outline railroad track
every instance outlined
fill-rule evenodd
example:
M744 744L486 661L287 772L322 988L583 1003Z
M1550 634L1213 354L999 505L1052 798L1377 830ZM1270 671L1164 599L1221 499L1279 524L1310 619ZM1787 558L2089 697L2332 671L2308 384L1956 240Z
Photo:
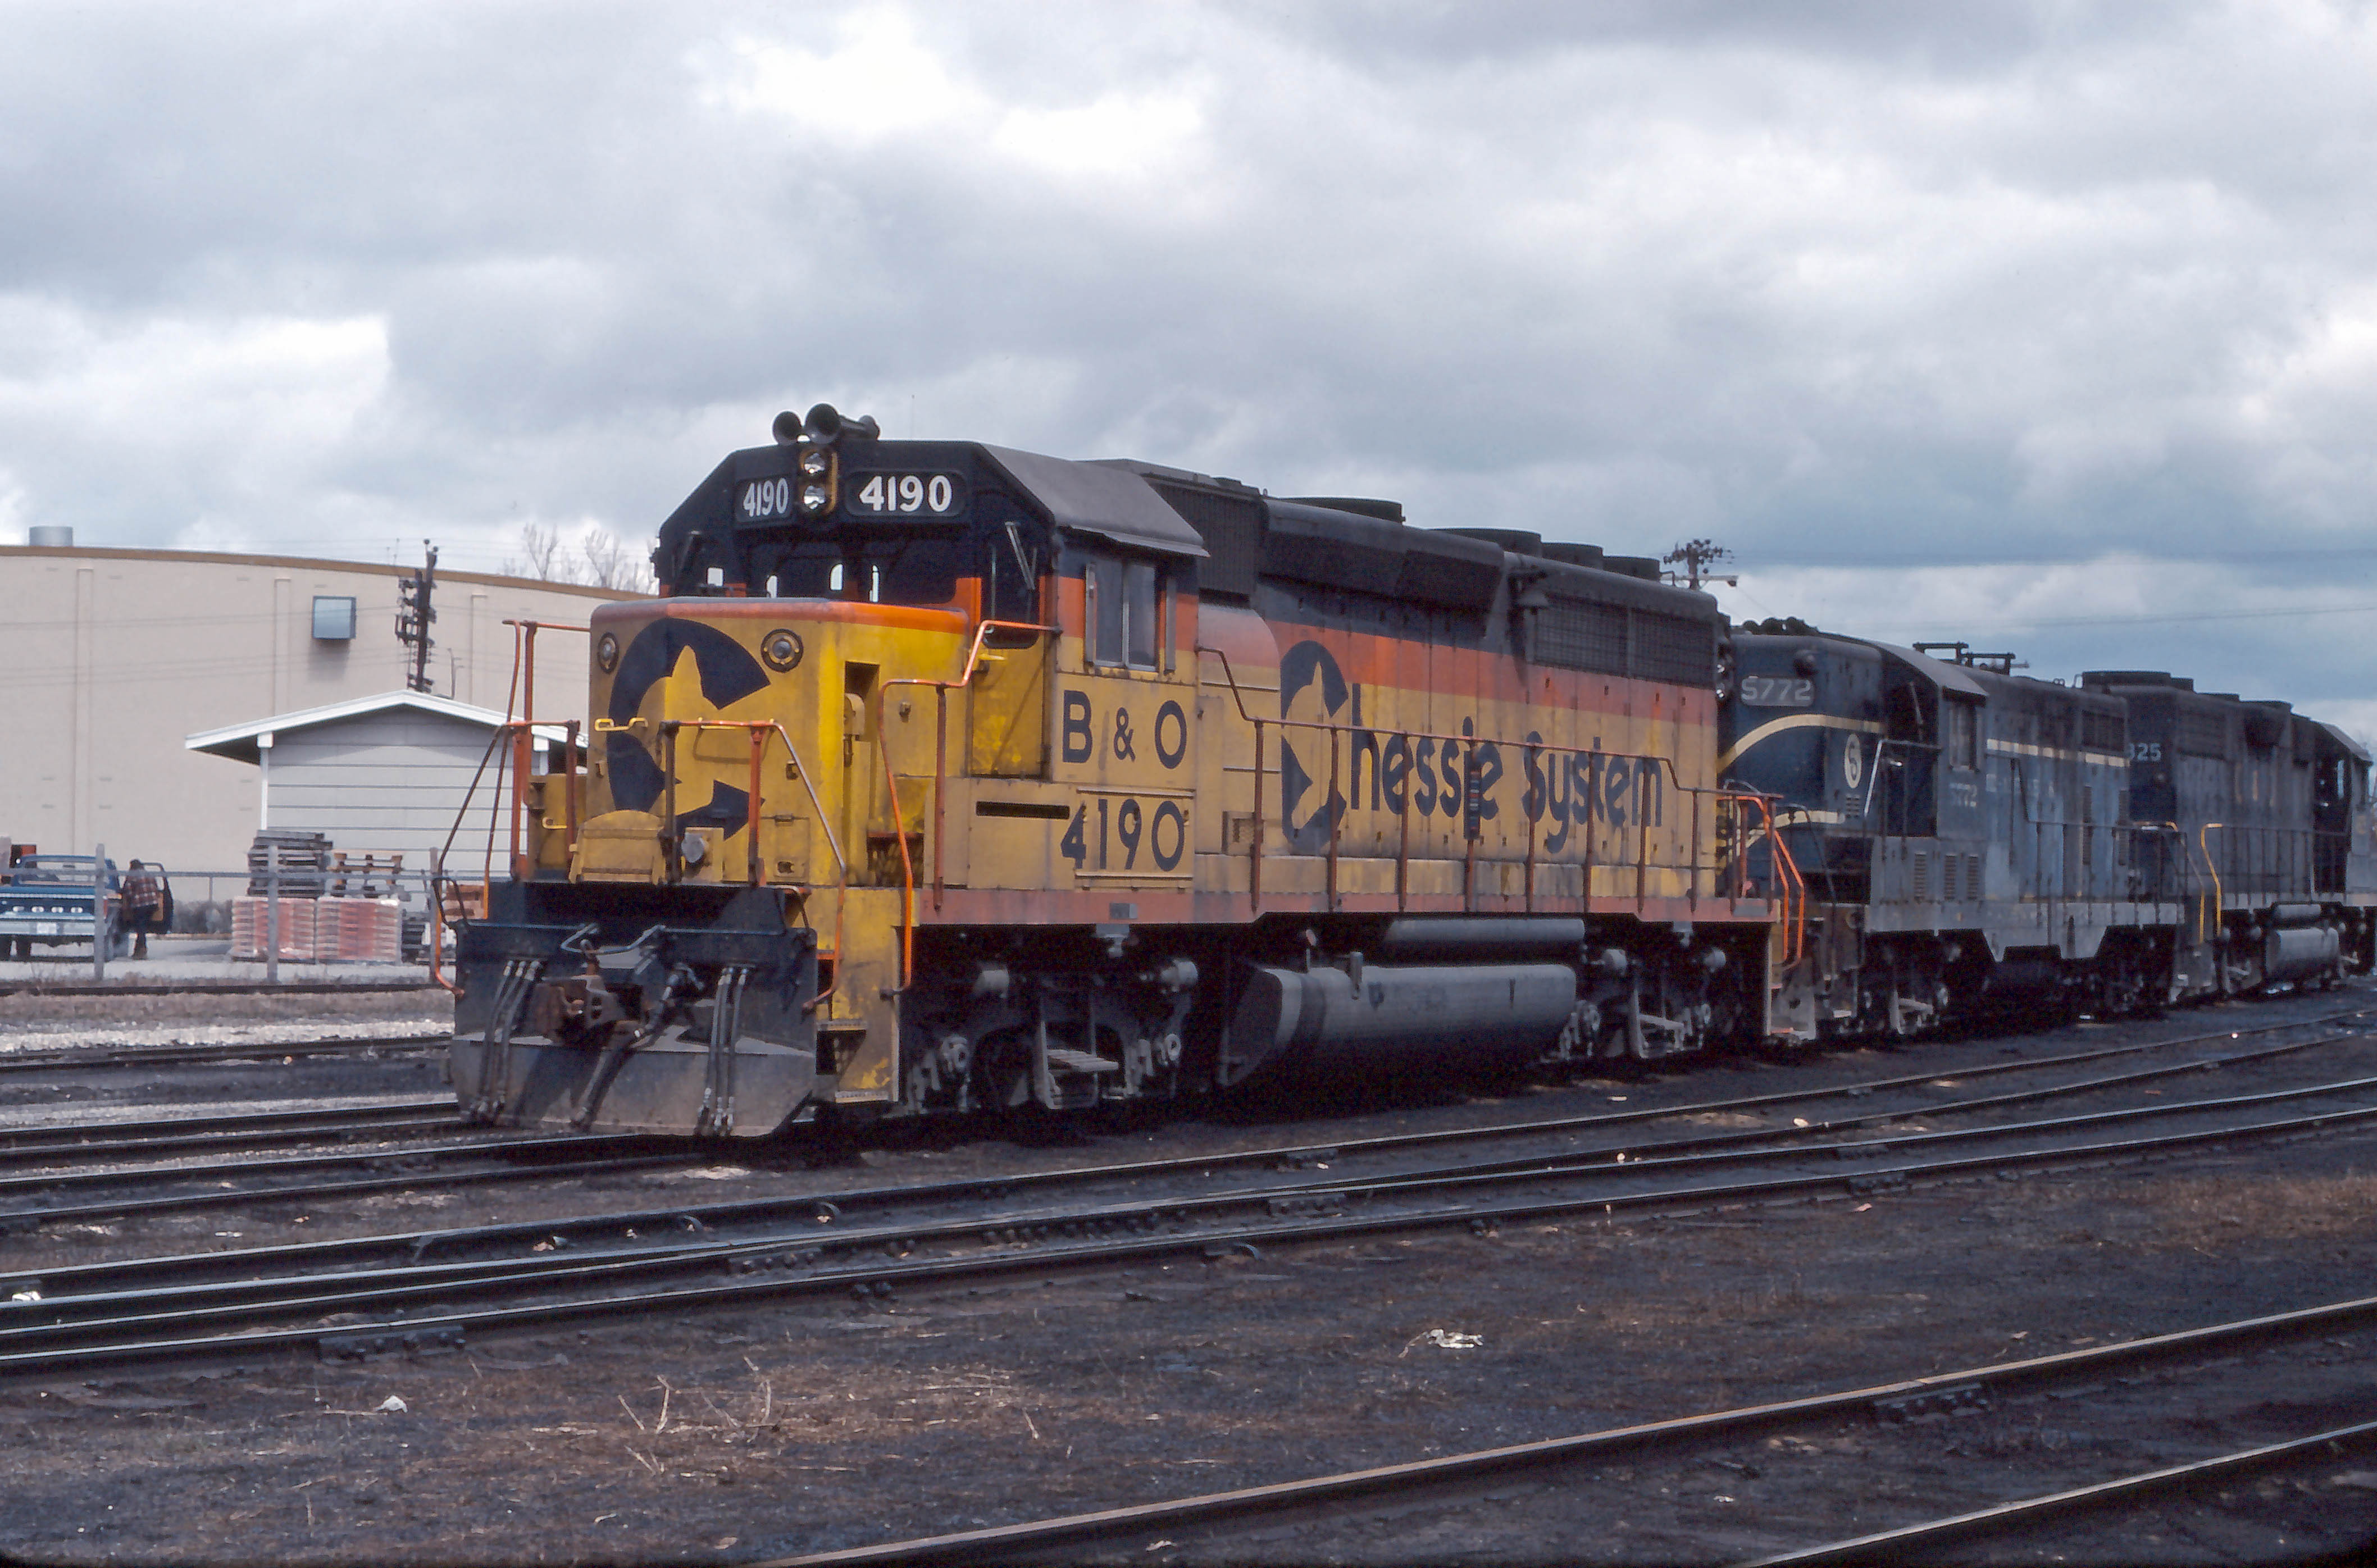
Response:
M1161 1547L1233 1562L1248 1554L1230 1543L1260 1528L1272 1553L1296 1554L1277 1533L1282 1526L1322 1522L1336 1529L1367 1508L1386 1507L1402 1516L1427 1503L1454 1504L1529 1478L1548 1479L1582 1466L1667 1462L1795 1431L1829 1430L1842 1421L1903 1421L2050 1391L2068 1394L2136 1370L2184 1367L2200 1376L2254 1348L2300 1347L2343 1331L2377 1324L2377 1298L2362 1298L2042 1357L1991 1363L1810 1395L1359 1470L911 1539L877 1543L773 1561L758 1568L859 1568L865 1564L1032 1562L1105 1555L1139 1559ZM2282 1463L2326 1449L2377 1444L2377 1420L2371 1419L2034 1497L1763 1558L1763 1564L1894 1560L1913 1548L1962 1539L2219 1474ZM1511 1510L1507 1491L1496 1491L1498 1511Z
M159 981L134 978L117 983L56 980L36 977L0 980L0 995L136 997L181 994L236 996L344 995L401 993L445 994L444 987L424 978L380 981L290 981L281 983L185 980Z
M11 1192L39 1195L36 1205L0 1209L0 1227L153 1215L186 1209L234 1207L252 1201L322 1201L416 1186L583 1174L641 1167L673 1152L687 1160L711 1157L719 1151L692 1145L642 1146L624 1161L613 1154L621 1141L579 1134L525 1138L489 1132L481 1140L444 1145L117 1169L0 1181L0 1206ZM1326 1145L1271 1146L1089 1167L1027 1172L987 1179L861 1190L813 1200L828 1213L950 1203L1004 1202L1022 1192L1153 1180L1249 1167L1295 1171L1437 1147L1481 1148L1499 1141L1604 1132L1638 1124L1780 1109L2005 1075L2084 1067L2128 1056L2226 1043L2250 1035L2323 1028L2362 1014L2359 1011L2306 1021L2121 1044L2043 1057L1683 1104L1342 1141ZM1642 1161L1678 1148L1706 1150L1783 1138L1808 1143L1895 1119L2095 1092L2314 1049L2334 1040L2314 1033L2299 1040L2183 1059L2140 1070L1947 1103L1931 1101L1735 1133L1628 1144L1602 1157ZM776 1198L706 1206L705 1222L718 1224L806 1208L810 1200ZM554 1222L543 1232L585 1239L652 1221L649 1215ZM491 1170L476 1166L439 1172L438 1162L470 1158L494 1145L544 1163ZM280 1179L295 1172L369 1166L376 1174L293 1183ZM1469 1164L1474 1174L1523 1172L1545 1162L1540 1156ZM434 1133L461 1130L451 1116L431 1121Z
M67 1160L113 1159L201 1148L251 1147L359 1136L423 1135L463 1130L451 1095L353 1106L30 1125L0 1129L0 1165L54 1164Z
M0 1052L0 1073L143 1067L227 1061L260 1061L311 1057L361 1055L416 1055L445 1051L450 1037L447 1033L417 1033L286 1042L173 1043L164 1045L52 1048Z
M521 1134L489 1129L468 1129L450 1115L427 1123L462 1134L451 1141L101 1169L0 1176L0 1206L1 1231L73 1221L108 1220L260 1203L312 1203L400 1190L582 1176L699 1163L716 1158L715 1151L674 1141L601 1134ZM297 1173L360 1169L364 1173L294 1182L273 1181ZM349 1139L370 1135L360 1126L344 1131Z
M1816 1142L1909 1116L1963 1112L2111 1089L2314 1049L2335 1039L2318 1032L2373 1011L2358 1009L2311 1019L2107 1046L2018 1060L1930 1068L1926 1071L1693 1103L1344 1141L1332 1144L1260 1148L1071 1170L1034 1172L980 1181L863 1191L821 1201L840 1209L916 1203L937 1198L962 1202L1000 1201L1030 1190L1145 1180L1250 1166L1303 1168L1441 1146L1479 1148L1499 1140L1594 1133L1659 1120L1773 1110L2014 1074L2077 1069L2126 1057L2186 1050L2261 1035L2304 1032L2302 1038L2000 1095L1800 1120L1796 1127L1629 1145L1618 1154L1640 1161L1676 1146L1706 1149L1773 1139ZM711 1159L724 1152L714 1146L566 1134L526 1137L489 1131L446 1143L160 1166L116 1164L108 1168L0 1179L0 1227L136 1217L267 1201L321 1203L403 1188L586 1175ZM127 1133L121 1143L80 1143L81 1129L24 1129L7 1136L26 1140L21 1158L0 1138L0 1165L37 1163L45 1155L122 1161L139 1154L216 1146L195 1123L185 1141L162 1133L143 1152ZM423 1137L469 1132L441 1100L417 1102L419 1119L383 1131ZM291 1113L290 1131L266 1134L224 1119L222 1138L242 1144L305 1141L303 1113ZM367 1166L366 1174L292 1182L293 1175ZM1473 1164L1477 1174L1533 1168L1523 1160ZM361 1137L364 1129L325 1126L320 1136ZM768 1151L737 1147L735 1158L763 1157ZM508 1162L490 1168L484 1158L493 1153Z
M2011 1535L2072 1514L2130 1503L2193 1487L2204 1481L2364 1450L2377 1443L2377 1419L2327 1429L2290 1440L2234 1450L2204 1458L2021 1499L1752 1560L1743 1568L1798 1568L1801 1565L1903 1562L1910 1552Z
M296 1347L451 1343L469 1334L554 1322L824 1291L876 1294L993 1275L1071 1269L1201 1251L1212 1254L1465 1225L1479 1230L1591 1213L1686 1212L1762 1202L1874 1191L1956 1177L2107 1163L2377 1120L2377 1078L2355 1077L2234 1095L2115 1107L2037 1120L1839 1143L1837 1122L1768 1130L1762 1149L1732 1131L1392 1170L1373 1177L1313 1179L1315 1155L1344 1158L1346 1146L1276 1152L1254 1180L1217 1189L1098 1197L1071 1206L994 1213L955 1206L960 1200L1150 1174L1212 1164L1198 1158L1008 1179L734 1203L580 1220L77 1265L22 1280L0 1336L0 1376ZM380 1319L326 1334L323 1314Z

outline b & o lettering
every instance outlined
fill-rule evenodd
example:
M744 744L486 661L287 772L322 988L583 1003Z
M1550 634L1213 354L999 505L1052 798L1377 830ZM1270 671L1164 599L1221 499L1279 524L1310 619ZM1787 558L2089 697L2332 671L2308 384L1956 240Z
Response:
M1087 762L1093 755L1092 705L1086 693L1069 689L1063 693L1061 732L1061 756L1066 762Z
M1155 720L1154 741L1158 761L1166 769L1176 768L1184 758L1188 743L1188 730L1184 711L1177 700L1167 700L1160 707Z

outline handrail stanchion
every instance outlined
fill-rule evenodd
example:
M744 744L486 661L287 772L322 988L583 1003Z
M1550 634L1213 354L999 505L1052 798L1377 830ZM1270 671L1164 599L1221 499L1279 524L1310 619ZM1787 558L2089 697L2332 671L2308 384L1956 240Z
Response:
M2212 918L2210 935L2216 940L2225 919L2225 896L2218 866L2209 851L2207 835L2214 828L2226 829L2227 823L2206 822L2199 830L2198 842L2212 885L2212 899L2210 906ZM2204 923L2203 904L2199 900L2198 928L2199 942L2208 935Z
M932 843L934 906L937 913L943 907L945 885L945 867L943 850L946 833L946 803L948 688L937 688L936 759L933 839Z
M1323 804L1323 810L1330 814L1329 835L1326 849L1326 905L1329 912L1335 913L1339 906L1338 865L1339 861L1339 828L1345 808L1336 803L1343 798L1340 777L1338 736L1332 728L1330 734L1330 793Z
M760 845L762 760L768 732L754 724L747 732L750 748L747 832L747 880L756 889L762 884L762 860Z
M1527 915L1535 913L1535 891L1538 818L1528 816L1528 836L1524 877L1524 907ZM1529 743L1526 754L1526 767L1533 772L1540 748Z
M565 865L574 865L579 845L581 798L580 794L580 777L575 764L581 725L579 721L572 719L565 725Z
M905 992L913 972L914 920L914 870L899 796L896 775L888 745L878 744L883 759L890 795L892 834L899 846L902 869L902 961L895 994Z
M1250 913L1260 914L1261 903L1261 870L1265 834L1265 815L1263 808L1264 740L1265 736L1263 720L1253 720L1255 734L1255 745L1249 876Z
M1463 908L1465 913L1475 913L1477 901L1475 862L1478 834L1475 825L1483 821L1476 815L1477 807L1474 796L1478 772L1475 739L1470 739L1463 748L1461 827L1463 838Z
M662 743L663 802L660 834L662 842L663 875L667 884L674 885L682 880L682 842L677 831L676 789L677 736L682 721L663 720L659 726Z

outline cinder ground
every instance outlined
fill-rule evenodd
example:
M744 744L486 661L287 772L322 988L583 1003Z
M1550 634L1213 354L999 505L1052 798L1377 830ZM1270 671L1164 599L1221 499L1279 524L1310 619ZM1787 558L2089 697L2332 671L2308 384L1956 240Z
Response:
M348 1366L275 1358L236 1371L0 1389L0 1554L30 1562L730 1562L1346 1469L1927 1372L2365 1294L2377 1277L2377 1135L2348 1133L2145 1165L1678 1218L1419 1236L855 1300L838 1296L476 1344L455 1355ZM1251 1550L1275 1562L1678 1562L1743 1556L1936 1512L1963 1496L2019 1495L2185 1456L2233 1420L2216 1400L2160 1412L2145 1389L2121 1418L2080 1401L2004 1407L1971 1420L1894 1432L1852 1424L1812 1441L1810 1465L1747 1450L1718 1466L1581 1475L1544 1507L1523 1499L1276 1536ZM2346 1455L2280 1478L2208 1490L1999 1555L2004 1561L2290 1562L2377 1539L2377 1455ZM2261 1423L2373 1418L2368 1346L2348 1337L2322 1351L2338 1382L2240 1395ZM878 1179L993 1156L906 1146L873 1157ZM400 1195L374 1201L388 1228L437 1215ZM1434 1328L1479 1343L1440 1348ZM1177 1545L1134 1560L1179 1561Z
M176 991L193 984L264 987L267 967L259 962L232 960L225 937L153 938L149 960L112 959L102 982L94 980L88 951L43 950L34 960L0 959L0 1052L76 1044L93 1045L245 1039L292 1039L451 1027L451 1004L424 965L373 964L289 964L280 966L280 982L295 988L286 995ZM350 994L323 993L323 986L354 986ZM108 987L102 994L88 993L95 983Z

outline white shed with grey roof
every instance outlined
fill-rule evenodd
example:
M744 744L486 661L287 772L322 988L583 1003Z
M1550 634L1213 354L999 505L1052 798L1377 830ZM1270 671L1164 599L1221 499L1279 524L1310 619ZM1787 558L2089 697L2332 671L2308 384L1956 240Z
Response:
M451 871L476 877L488 852L490 812L499 778L508 784L508 748L492 747L507 717L498 712L413 691L399 690L188 736L185 748L258 767L257 828L320 832L350 856L402 855L407 872L425 871L454 833ZM537 772L557 758L565 732L558 726L538 725L535 743ZM495 815L494 867L500 871L508 852L508 813ZM467 797L473 808L460 833L453 830Z

